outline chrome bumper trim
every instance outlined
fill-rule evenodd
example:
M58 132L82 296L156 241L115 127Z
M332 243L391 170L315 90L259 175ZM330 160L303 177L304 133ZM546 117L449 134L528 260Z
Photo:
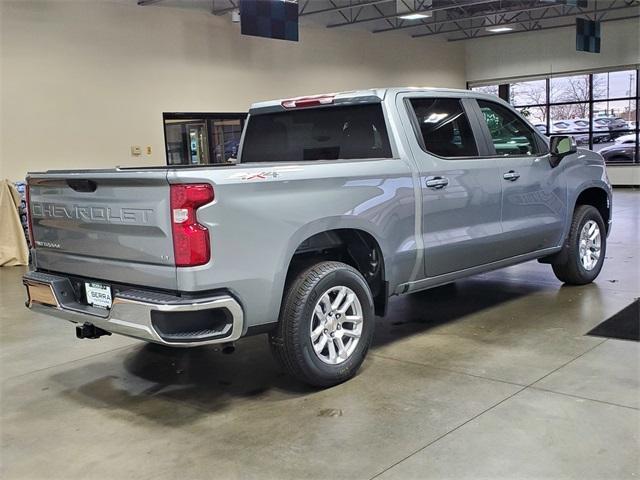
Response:
M232 297L228 295L185 300L179 297L163 295L166 299L174 300L170 303L159 303L115 296L110 311L81 305L67 304L61 299L53 282L68 280L62 277L36 272L29 272L22 278L27 291L27 307L36 312L49 315L79 324L89 323L103 330L169 346L182 347L191 347L209 344L224 343L234 341L241 337L243 329L243 312L239 303ZM227 309L232 319L231 333L225 337L198 341L172 342L164 340L153 327L151 320L151 311L172 312L190 312L207 309Z

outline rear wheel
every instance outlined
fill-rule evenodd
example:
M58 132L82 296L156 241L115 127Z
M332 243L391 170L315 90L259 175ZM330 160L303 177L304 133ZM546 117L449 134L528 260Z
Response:
M374 327L373 300L367 282L357 270L341 262L321 262L303 271L289 285L285 293L278 328L269 336L274 355L286 371L303 382L316 386L327 387L343 382L353 377L364 360L372 338Z
M581 285L592 282L598 275L602 267L606 251L606 230L601 214L595 207L588 205L580 205L575 210L568 238L563 251L558 256L558 260L552 264L553 270L558 279L568 284Z

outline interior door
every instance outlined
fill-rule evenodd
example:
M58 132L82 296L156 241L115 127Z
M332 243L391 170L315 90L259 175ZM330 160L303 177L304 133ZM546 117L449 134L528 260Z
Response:
M422 236L424 247L425 276L433 277L492 262L498 255L492 243L501 233L500 215L501 189L498 172L497 159L483 159L484 143L478 144L475 137L479 120L474 112L469 116L465 106L467 101L460 98L443 98L418 93L400 95L397 100L410 148L419 172L419 180L422 187Z
M189 164L209 164L206 125L203 123L198 123L196 124L187 124L187 134L189 145Z
M502 183L502 213L501 218L503 234L499 249L505 259L511 257L561 245L567 209L567 191L566 180L561 167L552 168L549 159L548 148L529 125L511 108L491 101L478 100L477 105L483 121L482 125L491 141L500 171L500 179Z

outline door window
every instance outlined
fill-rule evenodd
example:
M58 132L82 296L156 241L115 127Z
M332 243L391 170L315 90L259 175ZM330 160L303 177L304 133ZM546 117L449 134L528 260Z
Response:
M541 152L534 131L512 111L505 107L495 103L482 100L478 100L478 104L482 112L491 136L497 155L508 156L539 155Z
M443 98L412 98L410 103L416 118L418 130L419 142L427 152L438 156L451 158L477 156L478 152L477 147L470 124L459 99Z

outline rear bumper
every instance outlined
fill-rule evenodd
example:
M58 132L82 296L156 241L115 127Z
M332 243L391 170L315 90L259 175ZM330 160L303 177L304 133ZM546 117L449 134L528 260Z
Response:
M131 289L116 292L113 298L112 308L108 310L90 306L79 302L70 280L66 277L35 271L23 275L23 282L27 291L27 307L34 311L53 316L78 324L90 324L103 330L169 346L186 347L228 342L236 340L243 334L243 311L240 305L232 296L223 294L212 296L186 298L155 292Z

